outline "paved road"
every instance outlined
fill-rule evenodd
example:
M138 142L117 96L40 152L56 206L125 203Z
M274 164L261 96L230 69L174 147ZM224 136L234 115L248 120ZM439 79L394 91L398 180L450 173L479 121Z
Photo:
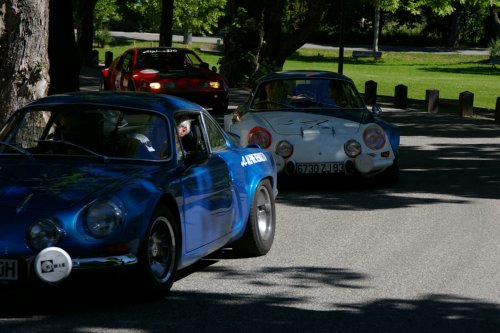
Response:
M457 118L449 114L429 114L416 110L392 110L385 112L386 119L397 123L402 129L401 184L394 188L378 188L366 185L351 185L329 179L313 182L283 184L277 199L277 232L274 246L267 256L256 258L235 258L229 249L215 254L180 274L168 298L154 301L130 300L128 291L134 288L124 280L103 284L91 282L91 289L81 291L76 284L62 293L3 293L0 305L0 332L18 333L41 332L149 333L172 332L485 332L497 332L500 325L500 224L497 219L500 214L500 127L490 120Z
M385 118L401 127L401 184L394 188L379 188L368 185L352 185L332 179L323 178L318 181L281 183L277 204L277 232L274 246L267 256L256 258L236 258L229 249L217 253L180 273L168 298L152 301L130 299L128 291L134 289L123 279L104 283L90 282L91 288L82 291L78 281L61 292L8 292L0 295L0 332L16 333L45 332L145 333L180 332L497 332L500 325L500 224L497 219L500 214L500 126L487 119L462 119L449 114L430 114L417 110L386 109Z

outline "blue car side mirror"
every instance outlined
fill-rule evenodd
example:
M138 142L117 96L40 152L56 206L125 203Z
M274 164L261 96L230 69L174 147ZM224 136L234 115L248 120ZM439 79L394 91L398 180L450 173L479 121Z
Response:
M372 112L376 115L380 115L382 112L382 110L380 106L378 105L373 105L372 108Z

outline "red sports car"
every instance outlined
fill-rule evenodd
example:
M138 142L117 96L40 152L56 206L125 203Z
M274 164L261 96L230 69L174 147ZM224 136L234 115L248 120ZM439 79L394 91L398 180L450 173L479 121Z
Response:
M156 47L149 48L132 48L126 51L115 59L110 66L102 71L100 89L105 90L143 91L174 95L187 99L215 112L223 112L227 110L228 104L228 84L224 77L216 73L214 69L209 69L209 65L201 60L199 56L191 50L182 48Z

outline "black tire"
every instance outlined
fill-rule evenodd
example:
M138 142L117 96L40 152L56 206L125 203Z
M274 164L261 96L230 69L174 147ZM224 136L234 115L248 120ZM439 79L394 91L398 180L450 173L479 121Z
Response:
M234 244L233 249L243 255L250 256L261 256L266 254L271 249L274 239L276 223L275 202L272 189L269 180L262 180L256 188L252 202L248 222L243 237Z
M143 288L150 296L164 296L169 292L173 284L177 272L180 249L180 240L178 227L175 219L168 209L160 206L155 211L152 217L142 244L139 256L139 278Z

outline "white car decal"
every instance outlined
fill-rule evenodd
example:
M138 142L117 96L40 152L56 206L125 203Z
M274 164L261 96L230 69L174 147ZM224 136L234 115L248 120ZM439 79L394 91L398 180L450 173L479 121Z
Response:
M267 157L262 153L252 153L254 154L250 154L242 156L241 165L242 167L246 167L246 166L267 161Z

